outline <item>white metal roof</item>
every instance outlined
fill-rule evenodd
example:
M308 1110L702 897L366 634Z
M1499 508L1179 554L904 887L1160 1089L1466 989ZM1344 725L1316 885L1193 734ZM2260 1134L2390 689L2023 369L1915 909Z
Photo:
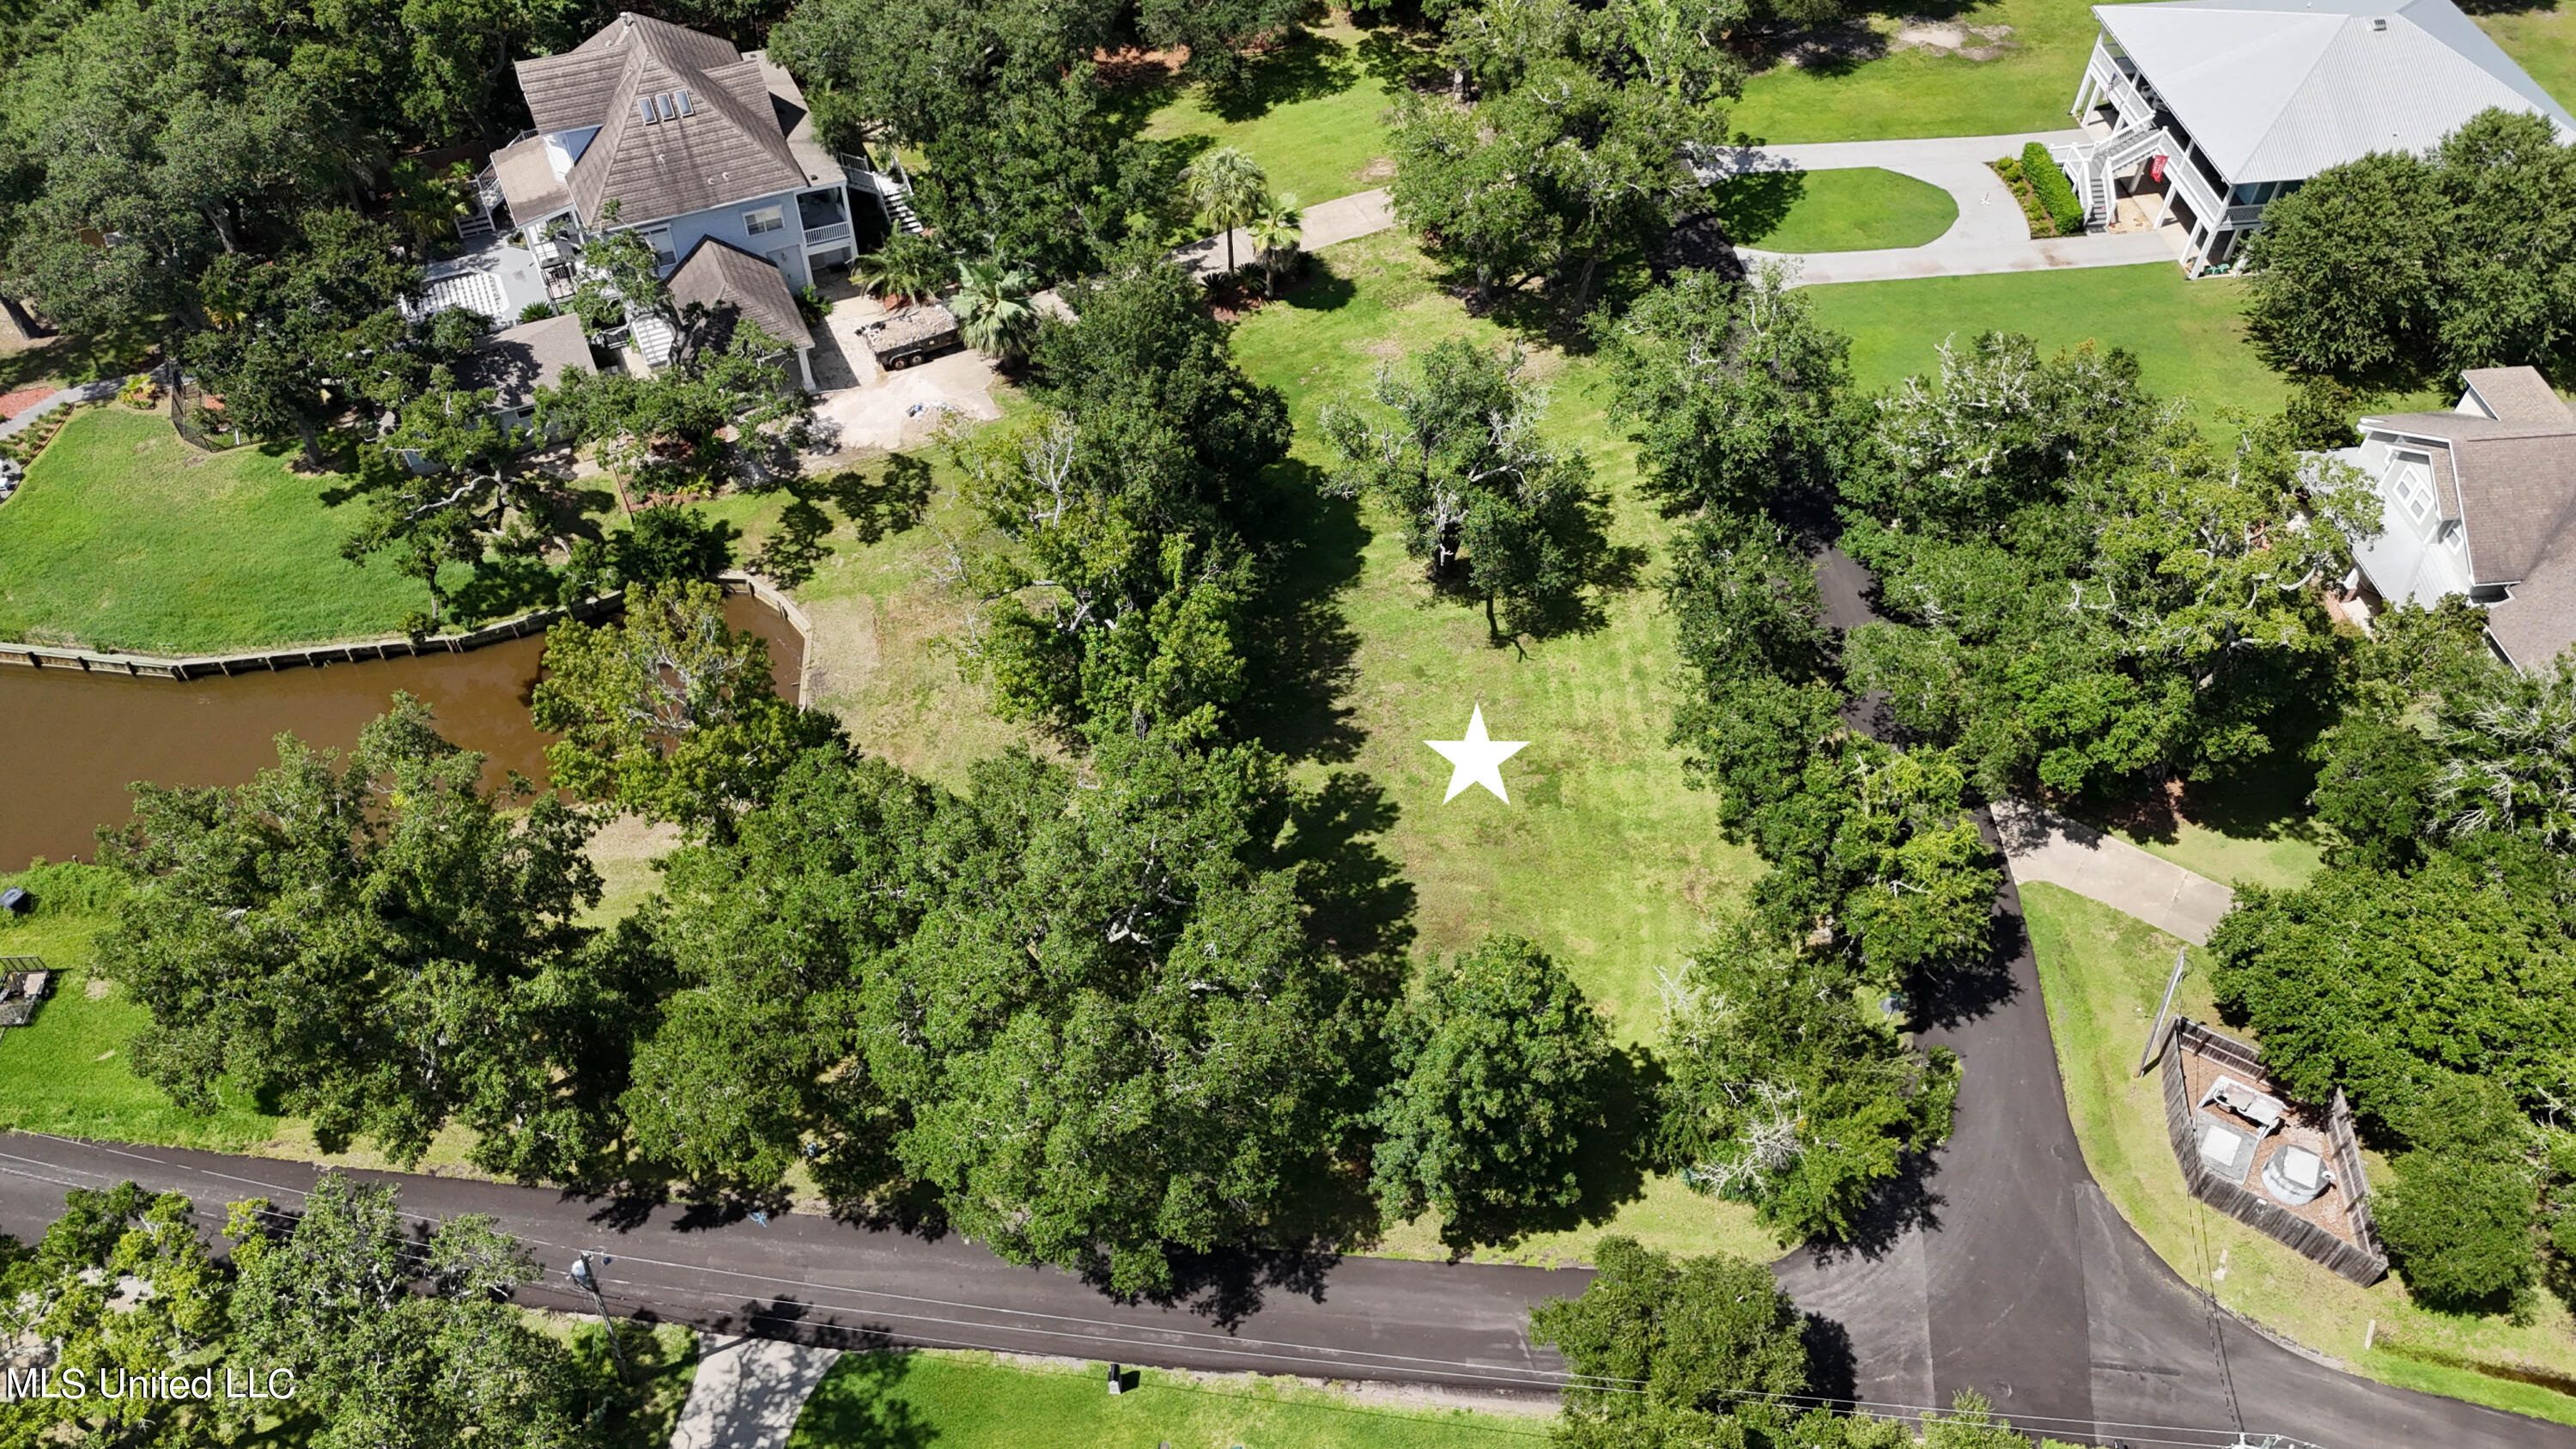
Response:
M2576 138L2576 119L2448 0L2170 0L2166 3L2096 5L2093 12L2206 155L2234 184L2297 179L2375 151L2423 151L2489 106L2540 114L2555 122L2563 139Z

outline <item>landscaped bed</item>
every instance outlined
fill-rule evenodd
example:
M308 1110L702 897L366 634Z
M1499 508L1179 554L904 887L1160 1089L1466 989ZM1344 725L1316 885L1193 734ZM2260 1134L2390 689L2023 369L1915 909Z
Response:
M2437 1357L2576 1374L2576 1321L2557 1296L2537 1293L2527 1321L2430 1313L2412 1305L2396 1277L2362 1288L2188 1196L2167 1133L2158 1075L2134 1075L2180 941L2130 917L2051 885L2029 884L2021 892L2068 1103L2088 1167L2117 1210L2176 1272L2233 1311L2373 1378L2567 1423L2576 1423L2576 1397L2434 1361ZM2173 1008L2184 1015L2215 1022L2205 964L2196 956ZM2383 1163L2369 1162L2375 1183L2389 1180Z
M289 468L292 448L244 447L208 455L180 439L163 413L111 403L79 412L28 469L25 485L0 511L0 638L148 653L189 654L389 635L427 602L424 591L381 559L360 567L341 557L341 546L358 525L362 504L327 505L324 491L351 483L347 476L297 474Z

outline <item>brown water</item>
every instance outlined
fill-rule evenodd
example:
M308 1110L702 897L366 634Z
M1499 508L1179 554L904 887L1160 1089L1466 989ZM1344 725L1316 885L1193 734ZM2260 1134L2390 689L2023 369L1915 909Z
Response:
M311 746L353 747L363 725L385 711L395 691L409 691L431 704L443 735L489 757L487 783L497 784L506 768L544 779L543 737L530 726L529 697L540 670L544 640L533 636L464 653L339 664L182 682L0 666L0 872L19 870L37 856L52 860L92 857L95 828L129 818L131 781L193 786L240 784L276 760L274 736L289 731ZM793 698L803 647L792 625L747 595L726 599L728 622L767 639L781 694Z

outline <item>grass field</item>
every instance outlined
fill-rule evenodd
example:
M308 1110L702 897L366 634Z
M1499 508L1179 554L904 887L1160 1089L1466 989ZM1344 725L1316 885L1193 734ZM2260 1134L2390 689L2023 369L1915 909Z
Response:
M1304 38L1259 60L1247 82L1220 91L1157 81L1134 98L1152 107L1142 133L1152 138L1206 137L1210 145L1236 145L1265 169L1273 190L1290 193L1307 205L1384 185L1391 174L1383 116L1394 100L1392 76L1396 74L1388 40L1357 30L1338 12Z
M2576 1324L2561 1301L2543 1292L2523 1321L2435 1314L2413 1306L2394 1276L2362 1289L2188 1196L2166 1135L2158 1077L2132 1077L2179 942L2143 923L2052 885L2024 885L2022 895L2071 1116L2090 1171L2125 1219L2184 1279L2214 1293L2223 1305L2306 1347L2328 1354L2376 1379L2576 1424L2576 1397L2362 1347L2370 1325L2396 1341L2502 1364L2527 1364L2563 1373L2576 1371ZM2197 953L2177 995L2176 1011L2204 1021L2215 1021L2205 963Z
M287 456L256 446L203 455L178 438L164 416L111 403L76 415L30 469L20 493L0 507L0 637L144 652L195 653L383 635L397 631L408 613L426 606L425 592L380 561L354 566L339 551L359 522L360 504L328 508L320 494L347 479L291 473Z
M788 1442L791 1449L1011 1449L1042 1443L1052 1449L1117 1449L1164 1444L1180 1449L1257 1445L1265 1449L1478 1449L1545 1443L1547 1419L1403 1406L1377 1399L1299 1386L1294 1380L1133 1370L1128 1391L1114 1397L1106 1392L1107 1365L1009 1359L979 1352L846 1353L811 1396Z
M1756 139L1778 143L1909 137L1989 135L2063 128L2098 27L2087 0L1987 0L1937 12L1972 27L2010 26L2002 53L1986 61L1915 47L1898 48L1898 22L1885 14L1866 18L1878 39L1875 57L1835 60L1809 67L1776 65L1750 78L1729 124ZM2576 6L2555 3L2531 9L2479 15L2475 20L2546 89L2564 102L2576 104Z
M125 1063L129 1037L148 1022L148 1013L92 971L91 938L109 922L104 914L46 906L43 886L30 886L41 902L34 916L0 919L0 955L38 955L57 976L32 1025L0 1032L0 1127L84 1137L241 1151L274 1138L279 1121L238 1100L211 1117L200 1117L175 1106L159 1088L135 1076ZM0 876L0 888L28 879Z
M1714 208L1737 243L1785 253L1826 252L1919 246L1938 239L1957 220L1957 203L1945 189L1881 168L1848 168L1802 173L1764 173L1738 178L1719 188Z
M1936 348L1947 337L1963 345L1985 330L2033 335L2045 352L2090 343L2102 348L2124 347L2138 356L2146 385L2160 394L2192 398L2206 418L2225 405L2256 412L2277 411L2287 393L2282 378L2263 367L2244 340L2242 284L2226 279L2188 280L2171 264L1839 284L1810 289L1820 319L1851 337L1854 380L1863 389L1879 389L1937 366Z

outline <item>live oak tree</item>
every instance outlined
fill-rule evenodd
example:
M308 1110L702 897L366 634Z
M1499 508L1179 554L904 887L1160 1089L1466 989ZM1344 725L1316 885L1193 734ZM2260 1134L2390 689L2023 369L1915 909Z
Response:
M532 718L537 730L564 737L546 748L554 785L646 816L708 831L728 831L738 810L764 799L772 782L805 750L837 737L831 716L802 710L776 692L765 641L726 625L722 594L711 582L677 581L629 588L621 618L598 626L567 619L548 629L545 674L532 691Z
M420 1449L474 1442L504 1449L568 1449L585 1443L583 1394L564 1343L540 1330L507 1297L541 1275L529 1252L485 1217L465 1216L438 1222L421 1241L391 1184L362 1184L339 1172L324 1172L291 1215L260 1198L233 1204L228 1227L238 1279L231 1292L236 1352L249 1364L293 1374L297 1409L319 1416L316 1449Z
M191 1201L176 1194L152 1195L129 1181L104 1190L72 1189L64 1212L31 1248L0 1237L0 1325L23 1343L51 1343L56 1368L81 1370L93 1390L80 1397L26 1393L0 1398L0 1443L18 1449L71 1441L176 1449L232 1440L230 1434L249 1427L243 1404L218 1397L211 1402L123 1393L111 1399L99 1376L120 1373L142 1377L211 1374L216 1384L242 1384L251 1370L232 1338L231 1283L191 1220Z
M1613 1052L1603 1021L1563 969L1531 942L1514 936L1492 936L1433 972L1417 996L1389 1020L1394 1078L1373 1116L1382 1136L1373 1153L1373 1188L1389 1221L1404 1221L1429 1209L1440 1214L1442 1239L1455 1250L1515 1240L1551 1211L1571 1207L1582 1198L1577 1163L1587 1136L1603 1130L1603 1095Z
M1623 314L1597 325L1611 391L1610 413L1638 443L1642 487L1673 511L1716 510L1739 514L1830 497L1843 394L1849 383L1848 340L1817 323L1806 293L1789 288L1787 273L1768 263L1740 284L1699 269L1682 272L1670 285L1650 290Z
M1946 1049L1911 1051L1888 1027L1864 1016L1852 969L1832 955L1783 943L1741 924L1696 955L1681 978L1669 986L1664 1058L1670 1073L1661 1149L1695 1190L1751 1202L1762 1221L1785 1241L1849 1236L1873 1189L1899 1172L1907 1155L1930 1150L1948 1136L1959 1077L1957 1061Z
M657 492L708 480L768 488L796 475L814 414L787 346L747 318L733 325L720 344L683 348L670 367L649 376L568 370L557 385L537 390L532 425L538 432L592 449L602 465L627 476L640 491ZM683 332L691 330L694 319L683 317Z
M1885 400L1843 483L1846 549L1877 573L1885 621L1852 630L1844 653L1854 684L1884 690L1898 722L1928 740L1957 747L1974 783L1989 795L2040 785L2063 793L2111 794L2159 771L2205 778L2272 752L2285 714L2330 689L2337 648L2313 586L2349 568L2345 535L2376 530L2375 499L2351 468L2298 454L2281 419L2251 420L2232 449L2216 450L2177 411L2138 387L2133 359L2080 351L2043 361L2027 338L1987 335L1967 349L1945 347L1939 377L1916 379Z
M1809 1366L1802 1316L1763 1264L1719 1253L1685 1259L1644 1248L1629 1237L1604 1237L1593 1250L1594 1277L1579 1297L1545 1300L1531 1310L1530 1339L1558 1350L1576 1375L1550 1437L1579 1449L1682 1449L1705 1444L1781 1443L1798 1413L1780 1401L1807 1391Z
M1005 714L1042 721L1069 738L1096 726L1209 733L1244 686L1239 638L1242 613L1259 582L1253 551L1276 536L1278 508L1263 470L1286 455L1289 423L1279 394L1246 378L1227 351L1228 328L1203 313L1193 281L1159 259L1066 291L1081 322L1046 321L1032 346L1030 391L1045 411L1021 430L987 429L958 443L966 499L985 518L987 532L958 542L949 579L974 607L964 661L988 679Z
M2563 362L2576 344L2576 241L2570 241L2570 218L2576 218L2576 148L2562 143L2545 117L2492 109L2470 119L2429 154L2379 153L2326 169L2266 209L2263 227L2248 239L2244 264L2250 277L2249 334L2274 367L2365 383L2445 385L2463 368Z
M2213 984L2221 1010L2253 1027L2264 1043L2266 1070L2301 1101L2324 1102L2340 1087L2365 1123L2400 1128L2417 1096L2449 1071L2492 1078L2528 1108L2576 1094L2576 911L2568 907L2568 869L2557 855L2532 840L2486 834L2431 853L2420 867L2405 871L2357 866L2331 869L2296 891L2241 888L2236 907L2212 934Z
M2396 1270L2415 1299L2451 1311L2508 1310L2521 1306L2537 1273L2532 1227L2540 1205L2540 1176L2532 1159L2540 1134L2507 1089L2489 1077L2439 1076L2425 1088L2403 1119L2409 1149L2392 1159L2394 1180L2374 1194L2373 1215Z
M1559 452L1539 435L1546 396L1525 374L1527 358L1516 349L1490 353L1462 339L1449 339L1422 353L1413 368L1381 367L1365 407L1348 400L1328 404L1319 422L1337 463L1329 485L1338 492L1368 497L1396 518L1408 555L1423 561L1432 585L1482 603L1494 641L1580 629L1590 624L1596 608L1588 594L1617 564L1607 540L1607 505L1593 486L1589 462L1578 452Z
M345 760L280 736L278 765L234 789L137 786L132 822L103 836L99 856L136 887L96 946L100 963L151 1016L130 1047L135 1070L189 1109L211 1110L228 1090L250 1093L271 1109L309 1117L326 1152L365 1136L396 1163L413 1163L451 1123L473 1131L472 1160L489 1172L562 1179L588 1172L617 1135L611 1108L626 1065L620 1022L631 999L631 977L615 942L576 921L600 897L600 877L581 851L594 825L550 794L516 798L482 788L483 758L440 738L425 704L401 694Z
M1076 1267L1123 1293L1170 1288L1177 1254L1206 1250L1254 1231L1291 1232L1304 1186L1358 1131L1386 963L1335 958L1310 938L1298 878L1270 853L1287 801L1277 762L1243 747L1215 750L1110 731L1080 774L1019 754L981 762L961 797L835 750L809 753L732 842L694 845L672 863L673 905L661 929L691 1001L667 1010L639 1056L630 1108L649 1147L698 1172L756 1187L799 1158L845 1200L905 1180L935 1189L950 1223L1011 1259Z

